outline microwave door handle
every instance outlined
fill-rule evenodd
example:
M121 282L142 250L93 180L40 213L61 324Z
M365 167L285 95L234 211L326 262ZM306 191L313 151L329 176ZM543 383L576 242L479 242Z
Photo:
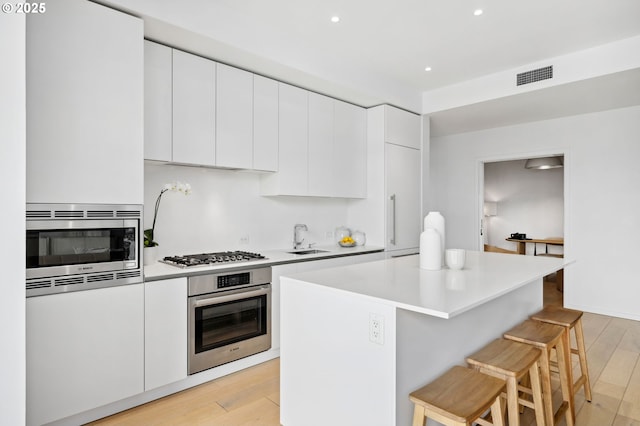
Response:
M218 304L233 301L244 299L248 297L260 296L263 295L268 294L269 290L266 288L262 288L257 290L242 292L224 296L217 296L201 300L197 300L194 304L195 307L202 307L202 306Z

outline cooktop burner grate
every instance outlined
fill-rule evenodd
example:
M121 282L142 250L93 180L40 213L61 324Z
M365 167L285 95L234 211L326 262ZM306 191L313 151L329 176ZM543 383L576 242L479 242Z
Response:
M189 255L164 257L161 262L174 266L185 268L195 266L204 266L208 265L241 262L246 262L250 261L266 259L265 256L258 253L254 253L242 251L225 251L227 252L206 253Z

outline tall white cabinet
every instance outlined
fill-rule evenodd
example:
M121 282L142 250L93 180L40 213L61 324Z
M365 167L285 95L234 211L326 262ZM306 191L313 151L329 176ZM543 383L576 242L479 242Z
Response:
M421 145L421 123L420 116L388 105L382 105L367 110L367 198L362 200L351 200L348 207L349 222L359 223L362 228L367 230L367 243L384 246L391 256L418 252L421 227L421 182L422 176Z
M27 124L27 202L62 203L117 203L141 204L143 200L143 89L144 85L143 20L91 2L80 0L58 2L42 14L28 14L26 22Z

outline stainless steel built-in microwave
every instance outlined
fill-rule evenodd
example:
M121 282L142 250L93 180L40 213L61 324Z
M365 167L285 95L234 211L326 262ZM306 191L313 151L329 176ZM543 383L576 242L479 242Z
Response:
M141 235L142 205L60 204L27 204L26 213L26 297L64 292L84 290L142 282Z

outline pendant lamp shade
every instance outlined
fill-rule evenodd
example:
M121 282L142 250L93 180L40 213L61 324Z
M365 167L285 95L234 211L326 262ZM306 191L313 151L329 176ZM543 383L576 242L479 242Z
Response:
M545 157L529 159L526 161L525 166L526 169L535 169L542 170L546 169L559 168L563 167L562 157L554 156L556 157Z

